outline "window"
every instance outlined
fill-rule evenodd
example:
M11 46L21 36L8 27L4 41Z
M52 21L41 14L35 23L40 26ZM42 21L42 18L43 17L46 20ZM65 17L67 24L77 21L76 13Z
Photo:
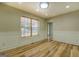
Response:
M22 37L25 36L30 36L31 35L30 28L30 19L29 18L21 17L21 29Z
M38 34L38 32L39 28L38 30L39 26L39 22L36 20L30 18L22 17L21 18L21 35L22 37L27 36L39 35Z
M32 35L38 35L39 26L39 22L36 20L32 19Z

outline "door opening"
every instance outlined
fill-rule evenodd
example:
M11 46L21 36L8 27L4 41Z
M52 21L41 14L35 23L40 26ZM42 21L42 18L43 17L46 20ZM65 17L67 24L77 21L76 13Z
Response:
M48 23L48 41L51 41L53 38L53 23Z

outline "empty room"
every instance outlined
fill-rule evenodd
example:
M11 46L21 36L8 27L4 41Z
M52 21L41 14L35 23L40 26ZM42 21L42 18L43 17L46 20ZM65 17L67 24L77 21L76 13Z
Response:
M0 5L0 57L79 57L79 26L79 2L1 2Z

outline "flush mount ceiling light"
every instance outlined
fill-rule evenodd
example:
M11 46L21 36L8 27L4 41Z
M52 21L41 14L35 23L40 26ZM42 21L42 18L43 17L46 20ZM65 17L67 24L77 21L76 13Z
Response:
M67 4L66 8L70 8L69 4L68 6Z
M18 2L18 4L22 4L22 2Z
M41 8L48 8L48 4L49 6L48 2L41 2L40 5Z

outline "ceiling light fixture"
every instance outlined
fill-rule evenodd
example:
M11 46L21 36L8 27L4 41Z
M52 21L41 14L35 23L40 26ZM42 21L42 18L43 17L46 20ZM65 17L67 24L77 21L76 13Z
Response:
M22 4L22 2L18 2L18 4Z
M66 8L70 8L69 4L68 6L67 4Z
M48 2L41 2L40 5L41 8L48 8L48 4L49 6Z

